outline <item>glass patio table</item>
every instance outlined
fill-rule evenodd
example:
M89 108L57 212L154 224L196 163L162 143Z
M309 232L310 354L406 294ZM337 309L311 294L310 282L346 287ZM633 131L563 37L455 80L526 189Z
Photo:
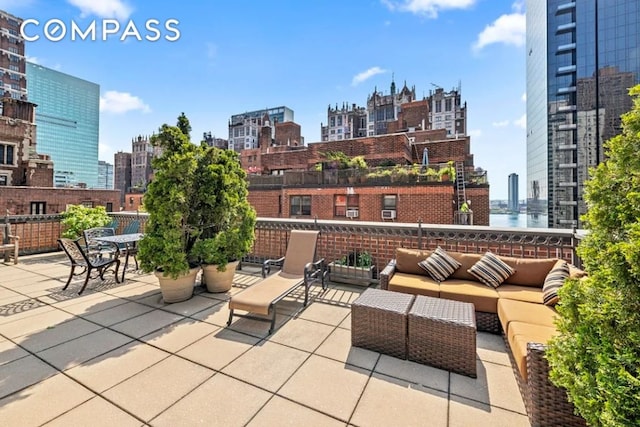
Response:
M135 254L137 243L139 241L142 239L143 235L142 233L133 233L129 234L123 234L119 235L98 237L93 240L110 243L116 246L119 254L124 246L125 252L125 261L123 266L122 277L122 281L124 281L125 274L128 264L130 254ZM137 259L136 264L137 266Z

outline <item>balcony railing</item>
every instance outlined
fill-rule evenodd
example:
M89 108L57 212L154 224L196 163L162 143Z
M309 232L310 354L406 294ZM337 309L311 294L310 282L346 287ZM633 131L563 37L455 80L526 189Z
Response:
M299 186L337 185L397 185L402 184L417 185L421 184L455 180L455 174L443 179L440 173L441 165L418 166L409 166L384 167L361 169L334 169L319 171L312 170L300 171L285 171L283 175L249 175L248 179L250 187ZM465 171L465 181L469 184L488 184L486 171L481 170Z
M447 250L471 253L482 253L489 251L502 255L526 258L559 257L580 266L575 250L578 239L573 230L565 229L501 228L481 226L441 225L413 223L365 222L268 218L259 218L256 225L256 241L250 254L244 258L245 262L260 263L266 259L284 257L290 231L295 229L320 230L317 255L329 262L340 259L354 252L368 252L373 259L373 264L379 272L394 256L397 247L424 249L434 249L439 246ZM19 236L21 253L26 254L49 252L57 250L57 240L62 232L61 215L38 215L34 216L8 216L13 232ZM118 232L122 231L130 221L139 220L143 231L148 217L146 213L120 213L110 214L119 221Z

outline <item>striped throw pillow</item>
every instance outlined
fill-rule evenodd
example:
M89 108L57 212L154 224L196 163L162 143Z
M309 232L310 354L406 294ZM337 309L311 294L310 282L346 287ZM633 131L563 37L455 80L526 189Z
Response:
M543 285L543 303L548 306L555 306L559 300L558 291L563 285L570 274L570 268L567 262L559 260L547 275Z
M428 258L418 263L434 280L441 282L445 280L458 269L461 265L458 261L451 257L445 250L440 247L438 247Z
M514 269L501 260L494 254L490 252L486 252L484 256L479 260L469 269L467 271L481 282L493 288L497 288L501 284L510 276L515 273Z

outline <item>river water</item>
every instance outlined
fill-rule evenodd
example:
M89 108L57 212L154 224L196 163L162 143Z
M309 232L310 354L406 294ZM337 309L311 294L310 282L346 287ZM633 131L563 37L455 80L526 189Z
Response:
M490 226L497 227L514 227L527 228L527 214L490 214Z

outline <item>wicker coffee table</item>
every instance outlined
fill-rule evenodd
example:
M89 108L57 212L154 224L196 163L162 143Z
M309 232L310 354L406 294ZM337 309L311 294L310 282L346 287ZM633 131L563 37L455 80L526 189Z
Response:
M417 296L408 315L408 359L414 361L476 378L476 332L475 311L474 304L423 296Z
M377 289L367 289L351 304L351 327L352 345L387 354L399 358L406 359L407 352L406 348L407 330L407 314L416 296L407 294Z

